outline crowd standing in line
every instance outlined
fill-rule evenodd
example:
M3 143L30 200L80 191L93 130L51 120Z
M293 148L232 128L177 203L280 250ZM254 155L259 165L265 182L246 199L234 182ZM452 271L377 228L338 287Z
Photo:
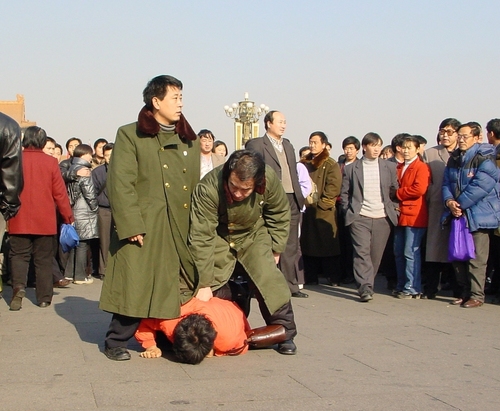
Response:
M137 121L119 128L114 144L100 137L91 147L75 136L66 141L67 158L62 159L62 147L37 126L25 129L21 152L21 129L12 119L0 113L1 186L0 235L5 234L5 221L9 221L9 268L13 290L10 309L19 312L30 280L35 285L37 304L43 308L51 305L53 288L93 283L95 277L104 280L99 307L113 314L105 340L104 354L113 361L130 360L127 343L134 335L145 346L144 358L162 356L153 334L161 330L174 345L179 361L197 363L210 354L229 355L246 352L245 337L250 328L246 320L252 295L256 297L266 325L283 327L284 335L278 346L279 354L297 354L294 338L297 333L291 298L308 298L302 286L315 286L323 280L331 287L355 282L362 304L373 300L376 273L386 274L388 287L397 299L434 299L442 288L449 287L455 299L450 303L467 308L481 307L487 294L495 294L494 302L500 303L500 192L500 119L492 119L486 126L488 143L484 142L482 127L476 122L461 123L453 118L444 119L438 127L437 145L427 149L424 136L398 133L386 147L378 134L370 131L360 141L352 135L342 141L343 154L338 162L330 157L331 144L322 130L309 135L309 145L300 149L298 162L286 132L286 117L273 109L264 117L265 136L249 140L245 148L229 155L226 145L205 128L196 134L182 114L182 82L171 76L155 76L142 92L144 104ZM450 223L463 218L474 245L475 257L451 263L446 246L450 240ZM78 247L64 254L56 242L60 223L74 224L80 239ZM231 329L237 330L232 340Z

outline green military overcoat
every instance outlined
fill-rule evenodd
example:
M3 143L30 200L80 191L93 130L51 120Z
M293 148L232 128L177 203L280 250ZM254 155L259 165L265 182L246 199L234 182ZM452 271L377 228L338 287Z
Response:
M198 282L193 260L187 245L191 193L199 180L200 170L200 154L199 141L181 137L175 132L158 131L154 134L142 132L142 128L150 130L151 115L144 117L142 110L138 122L123 126L118 131L110 163L106 185L114 222L111 239L109 259L100 300L100 309L107 311L138 318L174 318L180 316L180 304L191 298ZM144 244L141 248L137 242L130 242L127 238L144 233ZM196 136L188 125L191 135Z
M193 193L189 242L200 276L200 287L210 286L214 291L224 285L232 275L237 261L241 264L262 295L268 310L273 313L289 301L291 296L284 276L277 267L272 252L280 253L284 251L288 239L290 219L290 206L282 185L276 174L270 167L266 165L266 186L263 194L253 193L243 201L228 204L222 176L223 165L209 172L196 187Z

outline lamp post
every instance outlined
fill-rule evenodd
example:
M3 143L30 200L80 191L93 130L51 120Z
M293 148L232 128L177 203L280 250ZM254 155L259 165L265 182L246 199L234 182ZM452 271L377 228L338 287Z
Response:
M259 106L255 106L254 102L249 100L248 92L245 92L244 101L240 101L238 104L233 102L232 106L225 105L224 109L227 116L235 120L235 127L234 131L235 139L235 149L238 150L243 148L247 141L258 136L259 132L259 126L258 122L261 115L269 112L269 107L264 104Z

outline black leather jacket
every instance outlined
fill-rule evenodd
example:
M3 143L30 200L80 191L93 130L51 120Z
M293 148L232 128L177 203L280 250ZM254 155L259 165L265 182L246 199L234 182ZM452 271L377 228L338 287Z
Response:
M16 215L21 205L19 196L23 188L24 182L23 178L22 165L21 136L20 128L16 121L4 114L0 112L0 153L1 157L0 164L0 210L6 221Z

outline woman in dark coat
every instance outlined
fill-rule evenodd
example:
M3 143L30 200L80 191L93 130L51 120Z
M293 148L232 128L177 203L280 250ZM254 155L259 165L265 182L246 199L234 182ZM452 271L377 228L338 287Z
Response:
M311 151L302 162L306 165L312 180L317 185L317 202L307 206L303 218L301 229L301 248L304 260L306 283L317 284L319 275L330 280L334 273L336 257L340 254L340 250L337 232L336 214L335 209L336 200L340 193L341 185L341 175L339 166L336 161L331 158L326 147L327 137L324 132L313 132L309 138L309 146Z
M87 252L91 239L98 238L98 202L91 176L78 176L76 181L73 181L67 185L68 193L72 207L75 220L75 228L80 240L79 244L76 248L71 250L66 267L65 274L66 278L72 278L74 284L90 284L94 281L91 276L87 276L86 272L87 264ZM80 169L86 167L91 169L92 149L89 145L81 144L75 148L71 161L70 172L75 174Z

